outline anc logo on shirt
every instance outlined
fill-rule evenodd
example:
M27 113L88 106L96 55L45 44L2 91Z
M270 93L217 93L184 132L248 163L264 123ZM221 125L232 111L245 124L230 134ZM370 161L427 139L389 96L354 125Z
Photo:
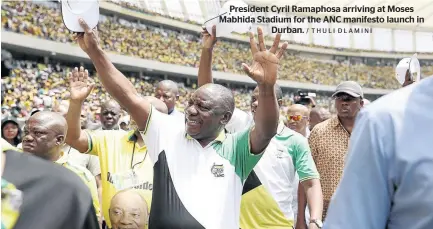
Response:
M214 163L211 169L211 173L216 177L224 177L224 166L223 164L219 165L218 165Z

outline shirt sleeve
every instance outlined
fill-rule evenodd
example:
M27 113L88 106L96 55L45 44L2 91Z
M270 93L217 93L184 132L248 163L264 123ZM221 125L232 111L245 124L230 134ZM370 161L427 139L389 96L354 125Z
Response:
M160 112L153 107L155 106L151 106L151 111L148 117L146 126L144 130L140 131L140 133L147 147L148 152L149 156L153 163L157 161L159 155L163 149L164 145L168 143L171 139L172 134L176 128L176 125L180 127L179 123L176 123L176 118Z
M248 129L238 132L233 135L233 143L232 141L233 146L232 151L233 149L232 155L234 155L235 161L235 168L236 172L239 176L243 183L258 162L262 156L264 151L259 154L252 154L251 151L250 139L250 135L252 128L248 128Z
M93 131L85 130L86 135L87 133L88 141L88 148L87 152L84 153L93 155L98 156L99 156L101 149L101 144L103 144L108 133L108 132L112 132L108 130L99 130Z
M303 137L299 137L297 140L297 144L294 147L294 165L296 170L299 177L299 181L302 182L306 180L315 179L319 179L320 177L313 159L312 157L310 148L307 139Z
M375 123L378 118L362 110L358 116L349 147L349 151L342 179L331 201L326 220L323 228L326 229L362 229L369 228L373 229L386 228L387 220L391 205L391 200L394 190L388 177L389 165L389 159L385 153L390 150L386 145L393 141L386 139L385 133L390 130L380 131L379 123Z
M88 169L93 175L94 176L100 175L101 173L99 158L98 156L90 155L89 154L89 158L87 167Z

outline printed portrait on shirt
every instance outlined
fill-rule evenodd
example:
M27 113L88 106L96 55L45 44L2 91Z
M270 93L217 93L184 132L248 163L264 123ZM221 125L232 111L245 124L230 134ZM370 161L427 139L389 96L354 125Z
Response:
M145 229L148 222L149 215L147 202L145 200L139 193L139 192L133 189L126 189L128 190L123 190L116 193L111 200L109 211L109 215L111 223L112 229L121 229L125 228L132 229Z

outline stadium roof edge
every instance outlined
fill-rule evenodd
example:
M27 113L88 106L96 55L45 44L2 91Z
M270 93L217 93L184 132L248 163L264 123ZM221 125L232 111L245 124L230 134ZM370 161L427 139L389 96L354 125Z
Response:
M110 2L102 1L100 3L100 9L101 13L112 14L118 14L125 18L128 18L134 20L142 20L154 25L162 25L167 28L171 28L179 30L184 30L199 34L202 30L200 26L160 16L153 15L149 15L125 8ZM294 44L290 44L288 48L296 51L310 53L318 53L330 55L336 55L356 57L382 58L387 59L399 59L410 56L414 53L392 53L368 51L361 51L357 52L351 51L344 51L331 48L308 47L303 45ZM230 40L241 42L249 42L249 37L231 34L233 35L223 38ZM433 55L422 54L418 54L418 58L422 60L433 60ZM272 41L266 41L268 46L272 46Z
M34 55L47 56L51 56L55 55L57 59L70 61L91 63L90 59L78 46L66 43L61 43L21 34L2 30L1 44L3 48L18 52L27 53ZM127 56L112 53L108 53L109 57L114 64L122 69L126 69L129 71L135 71L137 72L150 70L164 74L168 74L179 77L190 78L197 78L197 68L162 63L157 61L147 60L135 57ZM309 83L304 83L282 80L278 80L279 85L284 88L301 89L306 89L325 92L333 92L337 86L324 85L320 85ZM248 76L238 74L214 71L213 76L217 80L239 84L256 85ZM392 90L364 88L364 93L372 95L382 95L390 92Z

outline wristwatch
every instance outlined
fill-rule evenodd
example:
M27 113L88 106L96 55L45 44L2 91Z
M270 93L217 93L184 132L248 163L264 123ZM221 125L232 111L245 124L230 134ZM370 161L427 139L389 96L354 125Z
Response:
M317 219L311 219L310 222L310 224L313 223L320 229L323 227L323 222L321 220Z

